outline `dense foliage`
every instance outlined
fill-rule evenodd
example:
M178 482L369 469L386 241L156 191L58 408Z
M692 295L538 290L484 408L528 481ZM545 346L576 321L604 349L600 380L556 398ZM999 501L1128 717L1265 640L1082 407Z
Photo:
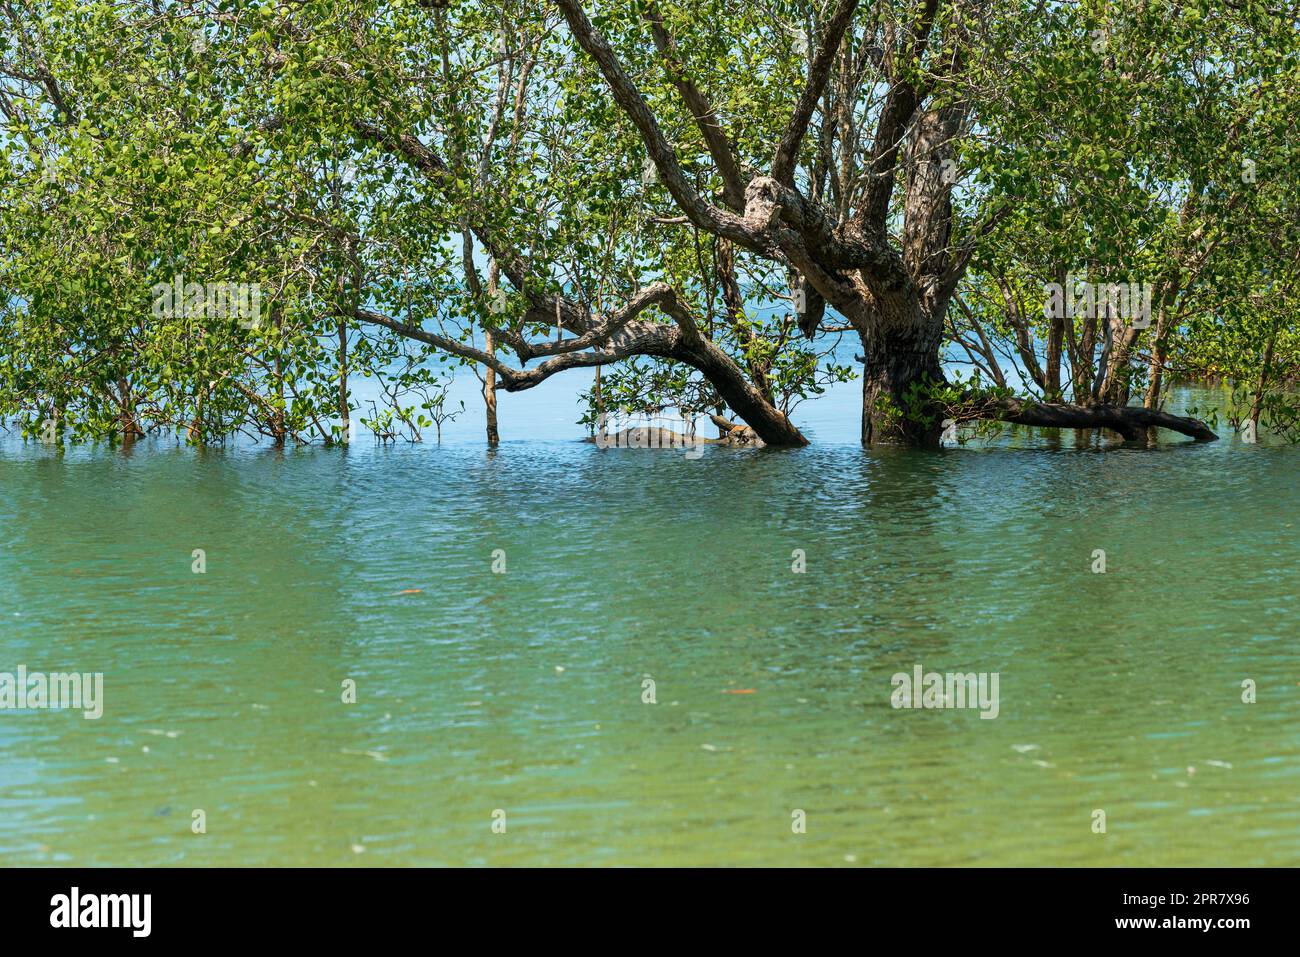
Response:
M570 368L602 368L596 408L732 410L772 442L802 442L787 413L831 381L864 377L864 438L932 436L942 418L1002 417L1045 425L1008 396L1081 406L1159 405L1173 377L1217 377L1233 387L1227 418L1292 436L1300 426L1292 386L1300 367L1295 300L1299 267L1300 30L1291 0L1081 0L884 0L592 0L587 6L546 0L199 0L0 0L0 412L33 433L122 438L163 430L208 443L241 431L278 441L345 441L358 418L376 429L442 427L446 376L457 365L515 391ZM1109 314L1045 315L1051 285L1138 283L1151 287L1149 326ZM387 409L358 409L356 378L378 378ZM969 360L973 382L939 373L938 356Z

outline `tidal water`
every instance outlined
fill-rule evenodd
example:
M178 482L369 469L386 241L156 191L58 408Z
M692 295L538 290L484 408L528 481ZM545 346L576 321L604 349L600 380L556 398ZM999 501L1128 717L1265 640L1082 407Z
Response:
M1169 440L1158 448L1090 447L1027 430L941 452L862 451L850 396L809 417L817 444L799 451L708 449L696 460L674 451L603 450L578 442L571 408L534 413L552 424L519 434L518 396L503 400L504 445L489 452L468 426L442 444L284 450L244 446L202 452L152 440L126 451L0 442L0 670L102 672L103 717L53 710L0 710L0 860L13 865L1288 865L1300 863L1300 555L1297 483L1300 449ZM894 709L890 676L923 670L999 675L998 717L970 709Z

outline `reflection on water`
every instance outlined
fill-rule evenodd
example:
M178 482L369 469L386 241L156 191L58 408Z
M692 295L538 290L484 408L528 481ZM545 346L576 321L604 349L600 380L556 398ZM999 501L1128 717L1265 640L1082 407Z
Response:
M0 669L103 671L106 714L96 722L69 712L0 712L0 851L8 864L116 864L1293 864L1300 861L1300 656L1297 652L1296 450L1227 443L1088 451L1023 433L999 445L929 454L822 445L794 451L708 449L697 461L672 452L605 450L569 441L378 449L198 452L149 444L124 452L3 447L0 472ZM927 670L1000 673L1000 712L891 709L891 676L919 664ZM1243 679L1258 683L1258 704L1241 703ZM192 810L206 811L207 834L191 834ZM357 682L357 704L341 703L344 678ZM1106 810L1108 834L1092 833L1093 810ZM792 834L793 810L806 811L807 833ZM1094 550L1106 551L1107 574L1092 574ZM495 809L506 811L507 833L491 832ZM206 551L206 574L190 571L197 548ZM796 548L806 554L806 573L791 572ZM496 549L504 550L505 574L491 571ZM649 677L658 703L641 701Z

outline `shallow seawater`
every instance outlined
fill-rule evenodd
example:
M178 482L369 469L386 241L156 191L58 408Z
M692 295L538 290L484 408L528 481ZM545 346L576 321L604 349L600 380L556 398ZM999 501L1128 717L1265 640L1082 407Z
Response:
M709 449L696 461L674 451L606 450L569 440L509 441L493 453L473 442L383 448L196 451L158 443L57 452L6 440L0 454L0 670L103 672L104 717L91 721L72 711L0 711L0 853L7 864L134 865L850 865L1282 865L1300 863L1300 557L1296 449L1221 443L1080 449L1026 432L942 452L864 451L844 441L794 451ZM999 712L891 708L892 674L924 670L999 674ZM193 810L206 813L206 834L191 833ZM1244 680L1256 682L1257 703L1242 703ZM341 701L346 679L356 681L356 704ZM792 833L794 811L806 813L806 834ZM1105 810L1106 834L1093 833L1094 811ZM192 571L194 549L205 550L205 573Z

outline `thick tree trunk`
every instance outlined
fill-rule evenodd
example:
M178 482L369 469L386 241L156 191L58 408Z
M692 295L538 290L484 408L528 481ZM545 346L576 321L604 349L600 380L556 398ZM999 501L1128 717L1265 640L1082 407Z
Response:
M937 448L942 430L942 417L937 409L923 399L926 387L944 382L939 358L941 327L937 330L916 330L906 335L878 335L864 342L863 397L861 440L864 446L893 443Z

